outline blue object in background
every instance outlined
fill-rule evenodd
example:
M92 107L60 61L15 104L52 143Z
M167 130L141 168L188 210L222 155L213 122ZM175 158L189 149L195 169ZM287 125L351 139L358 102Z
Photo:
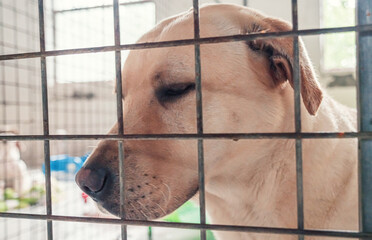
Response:
M83 165L86 160L90 154L91 153L88 153L80 157L76 157L70 156L66 154L60 155L54 155L50 156L50 164L51 172L60 172L66 174L70 174L75 175L77 172ZM45 164L44 165L43 163L42 170L45 175Z
M89 152L84 155L80 157L83 163L85 162L88 157L89 157L91 153Z

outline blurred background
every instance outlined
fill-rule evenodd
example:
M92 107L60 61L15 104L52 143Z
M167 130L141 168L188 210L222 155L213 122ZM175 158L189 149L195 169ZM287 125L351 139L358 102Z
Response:
M47 57L50 134L105 134L116 120L116 97L114 93L115 65L115 56L113 52ZM46 48L52 50L93 47L114 45L112 0L67 0L61 1L45 0ZM40 74L40 58L0 61L0 134L43 134ZM355 67L356 61L355 33L340 33L318 36L307 36L303 39L323 88L340 102L351 107L356 107ZM42 141L23 141L15 144L3 142L0 150L4 154L11 151L17 151L22 162L17 173L11 174L3 164L10 159L0 160L0 171L5 178L22 179L11 186L4 180L0 180L0 211L32 213L45 213L44 161ZM97 143L93 140L77 141L51 141L53 213L61 215L107 217L100 214L90 199L83 195L72 180L76 172ZM39 24L37 0L1 0L0 5L0 55L39 51ZM134 1L120 0L120 23L122 44L132 43L161 20L191 8L192 0L154 0ZM299 29L355 26L355 0L299 0ZM98 225L54 222L55 239L118 239L120 234L120 226ZM46 239L45 221L20 220L0 218L0 239ZM200 4L207 3L231 3L248 6L259 10L269 15L291 21L291 0L200 0ZM129 227L129 239L198 239L199 231L159 229L150 229L143 227ZM177 212L165 219L167 221L199 222L198 207L188 203ZM22 183L26 178L31 185L27 187ZM122 50L123 63L128 52ZM207 239L214 239L210 232Z

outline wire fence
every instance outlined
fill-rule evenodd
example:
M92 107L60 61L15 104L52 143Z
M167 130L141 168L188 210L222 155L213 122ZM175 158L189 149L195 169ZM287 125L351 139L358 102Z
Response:
M42 103L43 134L1 135L0 140L7 141L11 140L26 141L44 141L44 151L46 202L46 214L8 213L0 212L0 218L9 218L43 220L47 221L47 230L48 240L53 239L53 221L114 224L121 225L121 239L127 239L127 225L147 226L173 228L193 229L200 230L200 236L202 240L206 239L206 230L231 231L293 235L297 235L300 240L306 236L316 236L372 239L372 206L370 201L372 193L369 180L372 176L371 158L371 147L372 131L370 121L371 110L370 105L372 101L369 92L372 87L371 52L372 26L371 17L365 14L366 10L372 11L372 2L365 0L358 0L358 25L349 27L298 30L298 11L297 0L292 0L292 30L285 32L255 33L253 34L203 38L200 37L199 16L199 0L193 0L194 38L174 41L157 42L134 44L121 44L119 4L118 0L113 0L114 36L114 45L61 50L46 50L45 43L45 27L44 0L38 0L40 51L24 53L6 54L0 56L0 61L19 59L40 58ZM201 73L200 45L206 44L253 40L280 37L293 37L294 63L293 71L295 95L294 93L295 132L279 133L224 133L208 134L203 132L202 84ZM289 139L295 139L296 152L297 192L297 229L244 226L206 224L206 218L204 166L204 139L228 139L232 140L249 139ZM193 45L195 52L195 66L197 134L126 134L123 119L122 89L123 87L121 71L121 50L128 50L171 47ZM159 140L170 139L198 140L198 165L200 200L200 224L130 220L126 219L124 205L125 195L123 191L125 184L124 168L125 160L123 140ZM358 88L358 112L360 128L358 132L301 132L301 101L300 90L301 82L299 67L299 37L303 36L336 33L341 32L356 32L359 38L357 43L359 83ZM68 134L56 135L50 134L49 108L48 93L47 57L97 52L115 52L116 88L116 110L119 129L118 134ZM53 214L52 200L50 160L50 140L96 140L107 139L118 140L119 149L121 198L120 219L109 219L67 216L60 216ZM328 139L330 138L351 138L358 139L360 148L359 160L360 164L360 202L361 227L360 232L319 230L305 229L304 218L303 186L302 139Z

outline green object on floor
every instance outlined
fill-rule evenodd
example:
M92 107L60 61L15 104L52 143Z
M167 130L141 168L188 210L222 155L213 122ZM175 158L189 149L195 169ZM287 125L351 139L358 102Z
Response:
M4 212L8 210L7 206L5 202L6 201L0 201L0 212Z
M0 212L4 212L9 210L12 209L20 209L32 206L38 204L40 200L44 197L45 193L45 191L42 185L38 186L38 185L32 187L29 191L25 193L21 196L17 196L16 192L11 188L6 188L4 192L4 200L0 200Z
M209 240L215 240L213 233L209 230L207 230L206 235L206 239ZM197 237L190 239L187 240L200 240L200 237L198 236Z
M11 188L6 188L4 192L4 198L5 200L12 199L16 199L16 195L15 191Z
M20 209L25 208L30 206L30 204L29 204L25 201L20 200L18 206L15 208Z
M152 240L152 228L150 225L148 228L148 240Z
M24 203L30 205L34 205L38 203L39 199L35 197L31 197L27 198L21 198L19 199L21 203Z
M164 218L165 221L172 222L180 222L195 223L199 223L199 208L195 206L192 202L188 201L179 208L176 211Z
M45 190L43 186L41 185L37 185L33 186L30 190L30 193L39 193L41 195L45 194Z
M178 222L195 223L199 223L200 221L200 217L199 209L195 204L190 201L188 201L179 208L176 211L164 218L165 221L172 222ZM215 239L212 232L208 229L206 233L207 235L207 239L209 240L213 240ZM199 236L197 238L196 236L195 240L200 239ZM194 240L195 239L190 239L190 240Z

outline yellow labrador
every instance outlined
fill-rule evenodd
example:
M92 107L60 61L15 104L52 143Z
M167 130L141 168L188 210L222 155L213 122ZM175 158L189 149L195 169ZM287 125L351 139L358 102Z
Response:
M204 133L294 132L293 80L292 76L293 54L293 38L274 38L243 42L208 44L201 46L201 56L204 126ZM297 228L296 199L295 144L293 139L262 139L258 140L208 140L204 142L205 152L206 206L211 223ZM123 71L124 122L126 134L191 133L196 133L194 46L132 50L125 63ZM170 213L198 193L197 153L196 140L138 140L134 141L126 140L124 144L125 151L126 199L127 219L156 219ZM305 228L357 230L357 188L356 161L357 149L355 140L321 139L308 139L303 142L304 176ZM302 83L302 130L306 132L333 131L356 131L356 113L332 100L320 88L304 46L300 41L300 56ZM101 141L77 176L77 184L102 206L113 214L119 215L119 203L118 152L117 141ZM284 21L266 16L249 8L233 5L218 4L200 7L200 21L201 37L256 33L262 31L271 32L291 30L291 26ZM138 43L165 41L193 38L193 12L189 11L163 21L140 39ZM297 239L291 236L222 232L216 232L217 239ZM117 133L116 124L109 133Z

